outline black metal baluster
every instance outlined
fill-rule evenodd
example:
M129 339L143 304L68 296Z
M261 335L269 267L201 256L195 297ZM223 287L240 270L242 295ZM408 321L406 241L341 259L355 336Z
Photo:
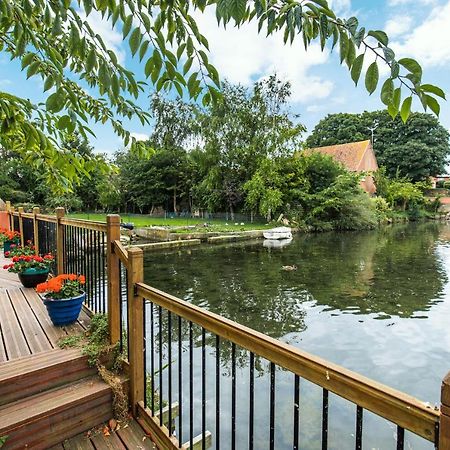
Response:
M231 353L231 362L232 366L231 367L232 371L231 376L232 380L231 407L231 449L234 450L236 449L236 389L236 345L232 342Z
M355 434L356 436L355 445L355 449L357 450L361 450L362 448L362 439L363 417L363 409L361 406L357 405L356 416L356 430Z
M299 414L300 392L300 379L298 375L295 375L294 378L294 429L293 446L293 450L299 450Z
M163 347L162 324L162 308L163 307L159 306L159 392L159 401L160 425L163 426Z
M322 415L322 450L326 450L328 447L328 400L329 394L328 390L324 389L323 390L323 394Z
M123 350L123 299L122 278L122 263L119 259L118 273L119 285L119 295L120 327L120 351L122 354ZM153 340L153 336L152 339L150 340Z
M215 349L216 355L216 426L216 438L215 436L216 442L216 450L220 450L220 337L216 334L216 351Z
M404 439L405 431L403 427L397 426L397 444L396 449L399 450L404 450Z
M193 449L193 325L191 321L189 323L189 358L190 362L189 373L189 391L190 413L189 422L190 444L190 448Z
M89 229L85 231L88 237L88 246L86 250L86 253L88 260L89 284L90 295L92 299L94 307L94 311L98 314L98 310L97 299L95 298L94 285L94 271L95 263L94 259L95 255L95 249L93 245L93 231Z
M181 316L178 316L178 372L179 370L178 377L178 391L179 413L179 430L178 435L179 447L181 448L183 443L182 436L182 427L183 399L183 395L182 386L183 388L182 379L182 320Z
M90 239L90 244L89 253L91 261L91 273L90 280L91 278L92 296L94 300L95 308L97 314L99 311L98 298L97 298L95 285L96 281L96 267L97 263L96 259L97 255L96 250L96 231L91 230L89 231Z
M172 353L171 348L172 344L171 340L172 320L171 312L168 310L168 398L169 404L168 419L168 423L169 435L172 436L172 411L171 406L172 408Z
M144 407L147 408L147 402L148 404L147 395L147 341L146 336L147 332L146 323L146 310L147 302L144 298L143 311L143 331L144 329L143 338L144 360Z
M206 362L205 339L205 330L202 326L201 344L202 348L202 377L201 381L202 389L202 414L201 418L202 426L201 425L202 431L202 450L206 450L206 442L205 438L206 426Z
M253 450L254 442L254 353L250 352L249 376L249 450Z
M106 279L105 266L106 262L105 247L106 244L105 239L105 232L101 232L102 240L101 244L102 248L102 265L101 263L102 271L102 275L101 273L102 281L102 297L103 311L106 312Z
M271 362L270 365L270 433L269 446L270 450L274 450L275 434L275 364Z
M154 377L155 375L154 360L154 312L153 303L150 303L151 333L151 338L150 342L151 348L151 358L150 362L151 366L151 407L152 415L156 414L155 413L155 405L154 401L155 393L155 388Z

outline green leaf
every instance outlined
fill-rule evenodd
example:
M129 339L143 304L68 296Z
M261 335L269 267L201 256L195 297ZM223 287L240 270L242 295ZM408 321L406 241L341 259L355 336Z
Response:
M428 92L433 94L445 100L446 98L444 91L440 88L434 85L428 84L424 84L420 86L420 90L424 92Z
M401 87L394 89L392 104L397 110L398 111L400 105L401 97Z
M49 96L46 101L46 109L52 113L56 113L63 109L65 102L65 94L63 90L62 89L58 89L57 91Z
M411 95L404 100L400 111L400 115L402 119L402 120L405 124L411 112L412 96Z
M439 116L440 110L440 106L438 102L435 98L428 95L425 95L425 98L427 106L434 112L436 116Z
M191 67L193 62L193 58L191 57L187 59L183 67L183 73L185 76L187 72L188 73Z
M391 65L391 78L395 79L396 78L399 76L399 72L400 68L398 62L394 60L392 60Z
M387 35L384 31L380 30L372 30L368 32L368 36L374 37L376 40L385 46L387 46L389 42L388 36Z
M348 39L347 35L343 32L341 32L340 35L340 59L341 65L343 61L344 61L347 54L348 48Z
M395 57L395 53L394 52L391 48L385 47L384 46L383 51L384 55L387 61L388 62L389 62L393 61Z
M49 75L46 79L44 83L44 92L52 88L54 84L54 80L52 75Z
M350 17L346 22L347 27L352 35L354 35L357 29L358 25L358 21L356 17Z
M379 73L378 66L376 62L373 62L369 67L366 73L365 82L365 86L370 95L371 94L375 91L378 83L379 77Z
M414 59L410 58L403 58L399 60L398 59L398 63L404 67L410 72L415 75L420 79L422 76L422 69L420 65Z
M351 77L355 84L356 85L357 85L360 77L364 59L364 52L356 57L353 63L351 70Z
M352 40L349 40L348 43L348 49L347 54L345 60L346 60L346 64L350 70L352 66L356 56L356 52L355 45Z
M381 100L385 105L389 105L392 101L394 89L394 84L392 79L388 77L383 84L380 95Z
M27 70L27 74L26 77L27 79L34 75L37 72L41 65L41 61L35 61L31 63Z
M133 56L135 55L139 47L141 40L142 36L139 27L136 27L131 34L129 41L129 45Z
M150 75L152 71L154 66L153 62L153 58L151 56L147 61L145 65L144 72L146 77L148 78Z
M87 72L91 72L96 66L97 65L96 52L94 48L91 48L91 49L88 54L86 62L86 70Z
M142 61L148 49L149 43L149 41L147 40L145 40L140 47L139 54L139 60Z
M122 31L124 40L129 33L130 32L132 23L133 15L130 15L126 17L124 21Z
M27 52L23 57L21 62L21 66L22 70L31 63L35 55L33 52Z

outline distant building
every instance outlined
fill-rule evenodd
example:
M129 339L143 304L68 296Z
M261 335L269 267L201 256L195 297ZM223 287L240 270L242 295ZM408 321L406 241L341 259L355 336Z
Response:
M322 154L331 156L335 160L340 163L348 170L354 172L374 172L378 170L378 164L370 140L366 140L364 141L341 144L308 149L306 152L318 152ZM361 181L361 186L367 193L372 194L376 193L376 189L372 175L367 175Z
M434 177L430 177L431 184L434 189L438 187L437 185L445 182L449 182L450 180L450 175L446 174L442 174L444 175L437 175Z

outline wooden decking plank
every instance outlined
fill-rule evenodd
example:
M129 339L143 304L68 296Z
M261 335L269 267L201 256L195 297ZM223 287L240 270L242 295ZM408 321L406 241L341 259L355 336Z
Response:
M117 433L124 444L128 449L134 449L138 448L141 449L156 450L156 447L149 437L135 420L131 420L126 427L119 429Z
M84 434L80 434L70 439L63 442L64 450L94 450L95 448L88 437Z
M25 300L20 289L10 289L8 292L12 304L17 314L19 322L29 347L32 353L39 353L53 348L35 316L34 315L29 305Z
M4 344L4 340L2 328L1 323L0 321L0 362L3 363L7 361L7 357L6 350ZM0 288L0 291L2 291L5 289ZM1 296L0 298L1 300Z
M35 315L39 321L42 328L49 339L54 348L58 348L58 341L62 338L67 336L67 334L63 328L54 326L51 321L48 315L46 308L41 299L38 295L33 289L29 289L23 288L21 290L24 296L27 300Z
M112 449L123 450L127 450L127 449L119 438L116 432L111 432L109 436L106 436L101 432L91 436L91 440L97 450L108 450Z
M79 404L85 403L91 399L100 398L106 395L111 395L109 386L105 383L97 378L87 379L53 390L49 391L26 398L0 408L0 432L7 430L12 426L18 426L22 423L29 421L31 416L35 420L40 417L46 416L51 410L53 412L66 409L70 403L70 408L74 408Z
M9 360L24 356L29 355L30 351L28 347L24 336L10 301L7 291L2 290L0 293L0 324L7 354Z

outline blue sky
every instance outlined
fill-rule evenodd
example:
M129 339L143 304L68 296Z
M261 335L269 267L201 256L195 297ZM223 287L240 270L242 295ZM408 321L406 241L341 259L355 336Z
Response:
M341 112L358 112L383 108L377 92L369 96L362 85L356 88L350 78L347 68L339 65L337 52L332 53L327 49L322 53L318 45L314 45L305 53L300 38L292 46L283 44L281 35L275 35L266 39L264 35L257 35L255 23L238 29L229 26L226 30L217 27L213 11L196 15L200 28L210 42L210 60L217 67L222 78L249 86L255 81L274 72L292 83L292 111L301 115L300 119L310 131L320 119L330 113ZM341 17L357 16L361 25L371 29L382 29L388 32L392 46L398 57L414 57L422 64L424 71L423 82L439 85L450 96L450 0L334 0L330 2ZM36 102L42 100L42 82L35 77L27 81L17 62L11 62L5 55L0 53L0 89L20 95ZM102 35L108 46L115 50L122 62L142 77L142 67L130 57L126 44L122 43L121 35L98 17L89 16L90 23L96 32ZM111 153L122 147L122 143L109 126L96 124L92 127L97 137L91 141L97 151ZM142 127L138 121L132 120L126 127L138 137L144 138L152 131L147 127ZM448 102L442 102L440 120L445 127L450 129L450 107ZM138 102L143 108L147 108L152 90L151 85L146 93ZM417 102L413 104L413 110L421 111L421 106Z

